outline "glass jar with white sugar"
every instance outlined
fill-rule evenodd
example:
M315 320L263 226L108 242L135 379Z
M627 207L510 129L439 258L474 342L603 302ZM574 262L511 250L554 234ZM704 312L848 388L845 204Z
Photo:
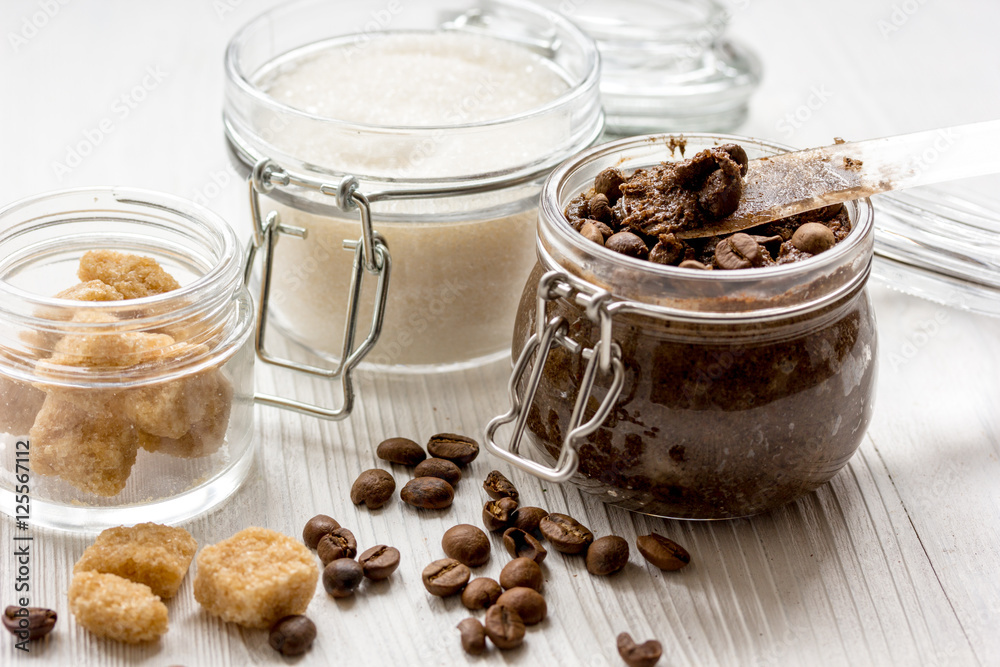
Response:
M507 355L520 290L535 261L534 230L540 181L562 160L596 141L604 126L599 93L599 60L594 42L564 18L528 2L449 0L415 3L386 0L340 3L309 0L282 6L251 21L234 36L226 55L225 123L229 146L238 163L250 174L257 246L266 249L269 319L294 340L324 357L354 364L373 339L355 346L353 325L371 316L371 327L381 332L365 361L383 369L427 371L477 365ZM359 284L352 302L352 276ZM356 327L361 337L367 324Z

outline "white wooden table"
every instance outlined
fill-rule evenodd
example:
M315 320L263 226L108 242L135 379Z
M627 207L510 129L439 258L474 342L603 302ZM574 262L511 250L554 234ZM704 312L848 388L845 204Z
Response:
M882 352L875 419L857 455L831 483L790 506L750 519L712 523L663 521L607 508L570 489L543 483L505 468L529 502L577 516L599 535L614 533L629 539L656 529L688 547L694 563L676 574L651 570L634 550L627 570L613 578L591 578L580 559L551 554L545 564L549 619L529 632L523 648L472 660L461 651L455 624L468 614L457 599L432 599L419 583L422 566L440 556L440 535L455 522L478 523L483 494L478 485L495 463L485 454L472 465L451 509L424 515L396 500L379 512L359 511L348 501L349 484L361 470L378 465L372 445L391 435L425 438L440 430L476 434L504 406L507 365L442 376L362 377L354 416L339 424L258 408L259 463L244 487L222 508L187 525L201 545L216 542L253 523L298 536L304 521L317 512L330 513L356 532L360 544L391 543L403 552L402 568L386 583L367 586L352 599L337 602L319 590L308 611L320 629L314 649L299 661L287 661L268 648L266 633L229 626L205 614L193 600L190 577L170 604L170 632L156 645L135 648L95 638L72 623L65 597L72 566L91 538L36 530L33 584L36 602L59 610L57 632L24 655L3 640L0 665L227 665L268 664L444 665L474 663L618 665L614 638L620 630L664 643L663 665L1000 665L1000 324L875 287ZM248 233L242 187L227 165L221 126L222 55L226 40L242 23L279 0L181 0L157 4L110 0L5 0L0 9L0 198L4 203L48 189L116 183L163 190L207 203ZM767 74L743 133L803 146L825 144L834 136L857 139L1000 117L1000 4L985 1L843 0L837 3L788 3L734 1L732 34L759 49ZM259 369L260 389L323 399L326 388ZM0 603L12 598L11 520L0 519ZM94 146L66 171L68 148L86 140ZM499 548L479 574L496 577L507 556ZM977 184L996 197L996 178Z

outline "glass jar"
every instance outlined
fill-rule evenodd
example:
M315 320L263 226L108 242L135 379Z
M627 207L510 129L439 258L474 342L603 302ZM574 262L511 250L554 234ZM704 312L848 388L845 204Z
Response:
M718 519L753 515L790 501L822 485L844 466L859 445L870 419L876 372L876 329L866 287L873 255L873 211L868 199L847 204L852 231L832 249L803 261L769 267L722 271L703 271L660 265L614 253L576 233L562 214L570 199L592 187L596 174L613 165L627 172L672 159L669 134L620 140L591 149L558 168L544 185L540 207L537 249L539 262L523 293L514 333L514 353L521 353L512 378L513 410L489 423L487 445L495 454L549 480L573 482L611 504L647 514L686 519ZM688 154L730 141L742 145L751 159L787 151L783 146L740 137L686 134ZM523 430L546 463L526 459L517 452ZM496 444L497 429L506 422L516 422L509 450Z
M250 176L255 229L263 229L269 216L277 230L305 237L282 239L269 259L270 319L292 339L317 354L340 363L358 351L350 345L357 323L371 313L377 342L365 362L385 369L428 372L480 364L509 354L510 334L520 288L534 263L533 232L540 182L557 164L595 141L604 127L599 92L599 59L594 42L560 15L520 0L476 2L461 0L403 3L374 0L346 3L309 0L282 5L250 22L233 37L226 54L225 124L228 143L238 167ZM454 61L483 79L452 75ZM400 92L412 77L420 77L422 85ZM491 109L519 109L494 114Z
M254 315L243 278L241 249L232 228L208 210L165 194L121 188L91 188L46 194L17 202L0 211L0 433L3 464L0 473L0 497L4 511L28 517L33 525L82 530L148 521L174 523L208 510L229 496L246 477L253 460L253 347L249 344ZM181 287L143 297L139 292L148 265L128 268L103 253L100 266L88 258L88 271L105 278L82 283L81 261L89 251L110 251L153 258Z

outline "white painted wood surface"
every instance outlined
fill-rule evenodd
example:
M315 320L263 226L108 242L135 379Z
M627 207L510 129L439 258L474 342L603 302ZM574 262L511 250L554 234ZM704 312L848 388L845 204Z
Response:
M326 423L270 409L258 409L259 462L245 486L221 509L187 525L202 545L215 542L252 523L297 535L304 521L317 512L330 513L355 531L360 544L391 543L403 551L403 566L387 583L368 585L353 600L335 601L319 591L309 609L321 635L307 657L287 662L268 648L266 633L226 625L203 613L193 599L190 576L170 605L171 632L154 647L126 647L92 637L72 622L64 600L73 563L90 541L88 537L36 531L33 583L37 601L60 611L58 631L25 656L3 641L0 665L226 665L271 664L445 665L473 663L618 665L613 637L622 630L664 643L663 665L1000 665L1000 321L983 319L873 286L881 340L881 363L875 420L858 454L831 483L794 504L752 519L712 523L672 522L621 512L584 498L576 491L510 473L528 501L577 516L599 535L613 533L629 538L656 529L686 545L695 559L684 571L660 574L634 553L626 572L603 580L587 575L582 560L551 553L545 564L549 620L529 631L524 648L471 660L462 653L454 626L467 613L457 600L438 600L425 594L418 573L427 562L441 556L439 536L455 522L479 523L482 478L495 465L485 454L471 466L450 510L422 514L396 500L381 511L358 510L348 501L349 484L361 470L378 465L372 446L386 436L405 435L421 440L440 430L476 434L505 402L506 365L441 376L362 376L356 413L343 423ZM91 0L6 0L0 8L0 201L57 188L112 183L159 189L205 201L247 232L242 189L228 170L221 130L222 51L230 33L275 0L181 0L160 4ZM733 34L759 49L767 74L743 132L800 146L824 144L834 135L856 139L1000 117L999 5L971 0L940 3L890 0L801 3L733 1ZM82 163L60 179L52 165L106 117L113 125ZM260 389L323 399L326 388L259 370ZM11 600L11 520L0 519L0 602ZM145 98L125 115L116 103L152 72ZM477 574L496 577L507 556L501 550ZM983 179L978 186L996 196L996 179ZM24 21L45 24L31 33Z

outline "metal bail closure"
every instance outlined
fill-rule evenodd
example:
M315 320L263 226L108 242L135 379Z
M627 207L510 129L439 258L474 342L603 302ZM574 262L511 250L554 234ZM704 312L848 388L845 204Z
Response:
M568 275L555 270L544 275L539 283L537 303L536 331L527 341L515 364L508 386L511 407L508 412L491 420L487 425L485 443L490 452L504 460L547 481L565 482L576 472L578 465L577 445L597 429L610 413L620 394L625 379L620 347L611 338L611 316L607 305L610 295L607 291L571 285ZM587 361L559 456L554 467L533 461L521 455L519 450L530 407L538 388L544 367L555 344L580 355ZM546 318L546 302L561 297L571 298L584 308L589 319L599 326L600 337L592 348L583 348L568 336L568 323L561 317ZM602 402L587 422L582 422L598 371L612 374L612 382ZM514 422L514 428L509 445L506 449L496 442L496 433L500 426ZM532 359L530 374L525 384L523 396L518 394L518 387Z
M254 402L329 420L341 420L349 415L353 407L354 395L351 372L376 343L381 332L391 269L391 258L385 241L372 227L369 201L357 188L357 180L348 175L338 186L300 182L266 158L257 162L248 180L254 231L245 261L244 280L248 286L257 252L263 252L260 291L257 307L255 346L257 357L265 363L330 381L339 380L343 394L343 402L339 408L332 409L271 395L255 394ZM259 194L269 192L276 184L285 185L291 184L318 189L322 193L336 197L337 206L342 210L359 209L362 226L362 236L358 241L344 240L344 248L354 252L348 311L340 360L335 368L321 368L276 357L267 351L265 345L275 247L282 234L306 239L306 229L283 225L277 212L273 210L262 219ZM369 332L363 341L356 345L361 290L366 273L374 275L377 280Z

